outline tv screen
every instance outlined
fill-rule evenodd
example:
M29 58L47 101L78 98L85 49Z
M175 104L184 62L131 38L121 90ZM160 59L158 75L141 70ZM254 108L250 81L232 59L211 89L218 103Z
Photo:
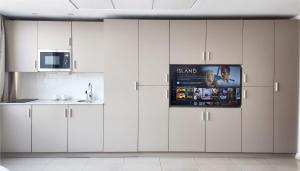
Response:
M171 93L170 102L170 106L182 106L205 107L241 107L241 65L179 65L175 65L170 65L170 87Z

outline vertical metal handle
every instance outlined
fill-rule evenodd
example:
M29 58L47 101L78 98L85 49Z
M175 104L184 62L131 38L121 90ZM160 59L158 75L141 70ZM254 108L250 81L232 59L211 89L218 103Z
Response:
M169 99L169 90L166 90L166 99Z
M246 99L247 97L247 92L244 88L243 93L243 99Z
M206 120L209 121L210 119L210 112L206 112Z
M275 92L278 92L279 90L279 83L277 82L275 82L274 87Z
M167 83L169 83L169 74L167 73L165 77L166 84Z
M202 111L202 121L206 120L205 119L205 114L204 113L206 112Z
M31 115L32 111L30 107L28 111L29 118L31 118Z
M65 109L65 116L67 119L68 115L68 109Z
M206 59L206 53L205 50L202 54L202 58L204 62Z
M243 75L243 82L246 83L247 81L247 74L245 72Z
M138 90L138 82L136 80L134 83L134 89L137 90Z
M35 69L37 69L37 60L35 60L34 65Z
M73 115L73 111L74 110L70 109L70 116L72 119Z
M209 50L207 53L207 61L210 61L211 59L211 54Z
M74 69L77 69L77 62L78 61L74 60Z
M69 41L69 46L73 45L72 44L72 38L70 36Z

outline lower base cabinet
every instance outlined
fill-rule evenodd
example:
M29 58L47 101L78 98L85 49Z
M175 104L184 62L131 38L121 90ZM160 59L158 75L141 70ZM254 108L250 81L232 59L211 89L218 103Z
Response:
M169 139L169 151L176 152L205 152L205 121L203 117L205 110L204 108L200 109L201 108L175 108L171 107L169 111L170 118Z
M221 108L223 109L217 108L207 108L206 111L207 116L206 121L206 152L241 152L241 108Z
M103 151L103 105L69 105L69 109L68 132L68 152L98 152Z
M33 105L32 108L32 152L67 152L67 130L68 118L67 114L68 110L68 105Z
M1 138L2 152L31 152L31 105L12 105L8 104L10 105L1 105L0 107L1 121L2 121L1 128L2 134Z

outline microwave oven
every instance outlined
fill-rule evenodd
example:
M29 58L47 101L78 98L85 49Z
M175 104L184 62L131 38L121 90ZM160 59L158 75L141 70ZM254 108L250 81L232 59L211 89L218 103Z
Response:
M71 62L72 64L71 57L71 50L53 50L43 49L39 49L38 52L38 71L61 71L70 72L71 70Z

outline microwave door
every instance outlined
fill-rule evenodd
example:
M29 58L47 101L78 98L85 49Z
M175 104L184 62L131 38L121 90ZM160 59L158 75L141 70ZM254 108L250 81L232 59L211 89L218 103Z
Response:
M70 62L70 54L67 52L45 52L43 51L39 53L39 71L71 71Z

